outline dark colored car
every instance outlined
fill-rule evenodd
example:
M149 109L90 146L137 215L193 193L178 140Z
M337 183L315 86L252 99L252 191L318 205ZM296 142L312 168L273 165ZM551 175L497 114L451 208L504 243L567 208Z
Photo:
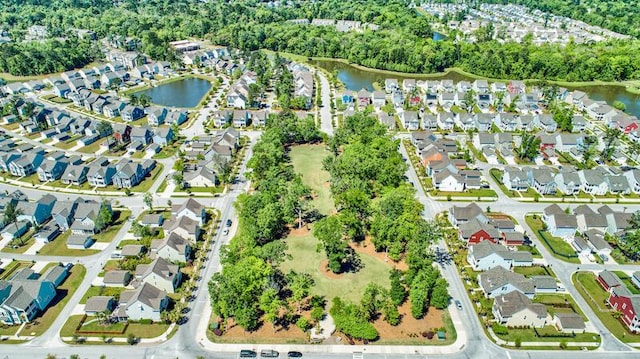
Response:
M459 300L455 300L455 304L458 310L462 310L462 304Z
M226 222L226 227L231 227L232 223L232 222L229 218Z
M300 358L304 355L300 352L296 351L291 351L287 353L288 358Z
M239 358L255 358L257 357L257 353L255 351L251 350L241 350L239 354Z

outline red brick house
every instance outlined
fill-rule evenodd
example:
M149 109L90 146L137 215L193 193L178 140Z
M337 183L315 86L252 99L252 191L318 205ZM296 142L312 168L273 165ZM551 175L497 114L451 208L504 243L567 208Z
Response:
M613 287L607 302L612 306L612 308L622 313L621 319L626 324L630 331L636 333L640 332L640 295L632 295L625 286Z

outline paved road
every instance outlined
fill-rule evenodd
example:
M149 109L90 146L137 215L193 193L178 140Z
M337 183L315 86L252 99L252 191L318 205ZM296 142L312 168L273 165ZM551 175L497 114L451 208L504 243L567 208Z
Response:
M331 91L330 83L326 77L321 71L316 71L320 79L321 88L321 92L322 106L320 109L321 125L321 131L326 133L330 136L333 136L333 125L331 113L331 99L330 95Z

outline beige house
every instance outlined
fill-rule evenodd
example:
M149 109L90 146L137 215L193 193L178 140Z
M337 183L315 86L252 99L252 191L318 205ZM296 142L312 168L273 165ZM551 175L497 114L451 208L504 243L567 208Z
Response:
M551 322L551 318L547 311L546 307L542 304L534 303L525 295L518 291L512 291L508 293L497 297L496 296L493 307L493 314L498 322L509 327L519 327L523 326L541 328Z

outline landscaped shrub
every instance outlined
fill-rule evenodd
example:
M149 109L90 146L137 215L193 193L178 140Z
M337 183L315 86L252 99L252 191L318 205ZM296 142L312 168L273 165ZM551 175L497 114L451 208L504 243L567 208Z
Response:
M432 340L435 334L433 331L430 331L426 333L426 335L427 339L431 340L431 338Z
M140 324L148 325L153 323L154 322L150 319L142 319L138 322L140 322Z
M493 323L495 324L492 324L492 328L493 332L497 335L507 335L508 333L508 329L504 326L497 323Z

